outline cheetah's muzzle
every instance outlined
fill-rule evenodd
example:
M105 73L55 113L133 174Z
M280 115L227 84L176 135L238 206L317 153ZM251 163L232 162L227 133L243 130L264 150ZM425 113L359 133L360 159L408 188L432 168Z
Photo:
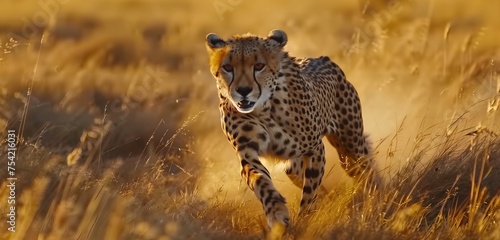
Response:
M254 106L255 102L249 101L247 100L243 100L237 103L238 107L245 110L248 109L252 108Z

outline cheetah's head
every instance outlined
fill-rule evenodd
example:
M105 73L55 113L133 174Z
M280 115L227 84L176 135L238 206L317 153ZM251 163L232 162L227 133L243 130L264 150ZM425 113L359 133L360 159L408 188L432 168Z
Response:
M283 49L287 42L287 37L286 33L280 30L272 30L266 39L248 34L224 40L217 35L213 33L208 34L206 38L206 44L210 59L210 69L217 82L218 91L221 95L229 100L240 113L249 113L265 103L271 96L274 91L278 77L284 52Z

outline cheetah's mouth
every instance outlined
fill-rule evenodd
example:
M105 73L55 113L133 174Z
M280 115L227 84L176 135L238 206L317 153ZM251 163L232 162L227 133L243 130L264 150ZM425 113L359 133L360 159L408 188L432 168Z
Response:
M237 106L242 109L248 109L252 108L255 104L255 102L253 102L246 100L242 100L237 103Z

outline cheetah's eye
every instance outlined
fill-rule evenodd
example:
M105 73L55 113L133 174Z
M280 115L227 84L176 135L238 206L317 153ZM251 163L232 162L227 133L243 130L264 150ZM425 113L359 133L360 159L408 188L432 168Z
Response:
M229 73L232 72L233 72L233 66L229 64L226 64L222 66L223 70Z
M260 71L264 69L265 65L266 64L260 63L258 63L254 65L254 71Z

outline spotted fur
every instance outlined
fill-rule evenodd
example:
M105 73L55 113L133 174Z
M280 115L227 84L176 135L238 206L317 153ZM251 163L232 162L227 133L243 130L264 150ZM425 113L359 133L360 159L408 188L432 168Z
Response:
M363 131L363 124L360 101L357 93L352 84L348 82L342 70L327 57L298 59L290 56L283 48L287 42L287 35L282 30L274 30L265 38L248 34L223 40L214 33L207 35L206 44L210 60L210 70L216 80L220 101L219 105L222 129L236 151L241 163L241 176L261 202L271 228L277 224L284 226L289 225L289 214L284 197L275 188L269 172L258 158L269 156L290 161L286 173L295 184L302 189L302 198L300 204L300 213L308 209L315 198L325 170L325 152L322 140L324 135L337 150L342 166L348 174L356 179L374 180L373 161L369 154L371 149Z

